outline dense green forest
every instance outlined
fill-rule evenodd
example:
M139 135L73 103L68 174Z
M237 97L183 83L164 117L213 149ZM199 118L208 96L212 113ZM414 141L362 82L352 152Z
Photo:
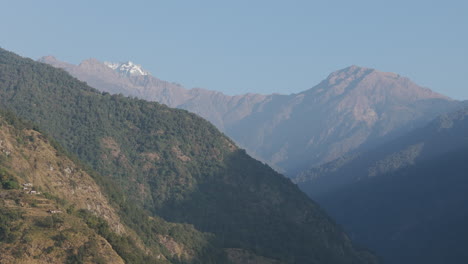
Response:
M102 94L64 72L47 65L23 58L4 50L0 50L0 102L3 108L36 124L39 129L52 137L69 152L73 154L103 177L97 180L107 191L110 198L120 200L120 213L128 225L151 237L151 226L140 221L146 214L134 212L142 207L154 216L159 216L169 221L190 224L200 231L213 233L218 247L248 249L260 255L281 260L288 263L374 263L376 258L364 250L356 249L341 229L313 202L290 181L267 166L251 158L207 121L184 110L175 110L162 105L119 95ZM188 236L194 243L198 243L196 238ZM118 189L122 190L124 194L118 194ZM177 229L173 235L177 237Z
M59 197L53 193L45 192L41 196L60 207L70 216L82 219L89 227L108 241L123 260L130 263L228 263L226 256L212 234L198 232L192 225L169 223L156 216L152 217L141 208L132 204L130 200L126 199L119 186L113 183L111 179L104 177L72 155L68 154L54 139L40 134L36 137L24 132L39 129L33 124L20 119L10 112L0 111L0 195L4 201L0 201L0 249L8 248L8 244L21 241L20 230L34 230L38 227L43 228L54 229L59 219L61 224L66 220L60 215L52 215L36 221L31 225L24 216L24 204L28 204L28 196L19 182L33 172L26 173L17 169L28 165L19 162L11 157L11 152L17 152L27 160L35 160L34 170L35 178L40 177L35 173L40 171L37 156L44 155L35 144L40 141L44 141L57 151L57 159L63 160L70 159L74 161L74 165L91 175L96 182L105 189L109 199L114 207L119 208L122 222L138 235L138 240L133 236L117 234L103 218L86 209L76 209L73 202ZM90 249L86 247L75 254L68 254L72 263L82 263ZM166 245L161 244L161 237L167 237L171 239L171 243L184 248L177 254L169 251ZM4 135L12 134L17 144L14 149L7 150ZM4 199L15 201L19 209L5 206ZM137 244L143 242L151 254L147 253ZM37 202L29 202L33 208L38 207ZM55 239L53 235L43 235L43 237ZM32 238L23 243L27 247ZM72 225L76 232L82 232ZM26 153L32 151L32 157ZM165 258L155 258L159 255ZM45 179L46 183L52 179Z

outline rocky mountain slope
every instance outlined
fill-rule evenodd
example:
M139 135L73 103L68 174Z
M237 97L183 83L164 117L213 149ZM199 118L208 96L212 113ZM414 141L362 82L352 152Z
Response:
M333 160L345 154L389 139L396 135L406 132L430 120L436 115L458 104L443 96L414 84L408 79L392 73L385 73L370 69L353 66L334 73L315 87L302 93L286 96L272 96L270 100L259 104L257 111L241 121L228 134L237 135L233 137L246 145L260 157L264 157L293 175L305 168Z
M43 57L41 61L66 70L79 79L102 91L134 96L163 103L169 106L186 109L207 119L232 138L252 155L266 162L278 170L292 176L303 170L335 159L343 155L387 140L426 123L439 114L456 108L459 103L413 83L408 79L393 73L380 72L373 69L352 66L333 73L318 85L301 93L288 95L267 95L249 94L234 96L228 96L218 92L199 89L188 90L176 84L166 82L149 75L130 76L114 70L94 59L87 60L78 65L65 64L52 57Z
M170 263L182 260L189 262L199 256L186 244L196 242L187 240L187 234L195 231L186 228L185 233L178 232L178 236L185 237L183 242L168 235L167 231L155 230L153 236L159 237L146 246L139 234L125 223L127 219L122 219L119 211L126 207L120 207L113 201L108 200L109 194L98 185L93 177L88 174L86 169L72 160L59 148L52 146L50 139L8 114L5 119L3 112L0 116L0 194L2 198L0 205L0 257L1 263L139 263ZM150 221L140 220L139 224L171 230L172 234L177 233L176 229L181 229L175 224L170 224L158 219ZM159 222L157 226L154 222Z
M341 229L312 201L287 179L264 164L253 159L209 123L195 115L183 110L172 109L157 103L101 93L70 76L66 72L22 57L0 49L0 100L2 107L24 118L32 121L63 145L65 149L76 155L102 175L124 191L125 195L122 200L133 205L120 210L122 218L135 215L133 210L144 208L155 217L162 217L168 221L191 224L185 230L194 227L200 231L213 233L213 244L228 250L228 255L233 256L246 251L255 255L264 261L271 259L285 263L376 263L375 257L367 252L356 248ZM196 241L197 233L168 231L174 238L183 241L201 255L207 257L215 251L207 251L210 241L205 237ZM167 227L152 227L141 223L141 218L130 218L126 223L135 230L140 229L139 235L145 243L150 244L156 230L167 230ZM213 254L213 259L200 263L220 263Z
M87 263L125 263L109 242L96 231L88 226L84 220L74 214L75 210L86 210L100 217L106 221L115 234L124 234L128 232L121 223L120 218L102 193L100 188L90 176L65 156L59 154L56 149L51 146L46 138L36 131L29 129L19 130L8 123L0 115L0 197L0 263L65 263L74 259L83 261Z
M465 223L468 216L466 190L468 186L467 172L468 168L468 109L465 109L441 116L426 126L372 150L335 161L310 171L299 179L299 186L320 202L331 215L335 217L338 223L342 224L355 240L366 245L371 245L374 250L385 259L385 263L464 263L468 261L466 249L468 229Z

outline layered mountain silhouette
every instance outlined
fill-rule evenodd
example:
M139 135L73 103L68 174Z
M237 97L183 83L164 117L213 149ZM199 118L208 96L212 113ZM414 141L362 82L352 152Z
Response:
M207 121L185 110L173 109L158 103L101 92L74 78L62 70L24 58L0 48L0 107L30 122L53 139L87 168L121 219L130 229L129 234L137 237L127 239L116 237L106 229L105 219L97 220L91 215L83 216L87 223L114 244L120 257L131 263L244 263L247 258L252 263L377 263L374 255L353 245L345 233L311 200L289 180L266 165L252 158ZM16 138L16 145L35 140L29 137ZM25 160L34 168L34 157ZM69 184L71 192L78 185ZM138 78L146 75L129 74ZM129 73L133 71L128 67L124 67ZM26 145L33 152L35 147ZM24 166L20 163L10 166ZM44 172L44 180L49 176ZM100 71L98 63L95 70Z
M151 101L156 101L171 107L175 107L189 110L207 119L221 130L226 131L225 127L242 119L251 112L250 108L258 102L262 101L267 97L263 95L253 94L234 96L228 96L218 92L198 88L189 90L176 83L173 83L161 80L149 74L126 74L129 72L121 69L130 67L131 62L113 64L117 67L109 67L109 63L101 62L95 59L89 59L82 62L78 65L75 65L60 61L52 56L47 56L38 60L40 61L65 70L78 79L86 82L91 86L101 91L108 92L112 94L122 94L126 96L133 96ZM142 68L141 71L146 72Z
M440 116L426 126L415 130L410 133L369 151L348 156L306 172L296 179L302 189L317 200L351 235L355 240L366 245L372 245L378 254L384 257L386 263L467 263L468 255L466 250L468 229L465 222L468 217L468 197L466 193L468 186L468 107L458 111Z
M77 78L102 91L122 94L159 102L169 106L185 109L204 117L233 139L253 156L266 162L278 170L292 176L308 168L331 161L347 153L353 152L393 138L424 124L439 114L455 109L459 102L412 83L409 79L393 73L387 73L367 68L352 66L333 73L315 87L300 93L288 95L270 95L250 94L230 96L218 92L201 89L186 89L179 85L160 80L150 75L129 75L109 67L105 64L94 59L85 60L78 65L67 64L50 56L44 57L39 61L64 69Z

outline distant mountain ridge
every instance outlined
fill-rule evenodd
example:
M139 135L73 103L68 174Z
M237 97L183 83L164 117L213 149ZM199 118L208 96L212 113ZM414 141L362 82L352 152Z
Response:
M65 70L75 77L102 91L114 94L120 93L127 96L134 96L151 101L156 101L171 107L189 110L205 118L223 131L225 131L225 126L242 118L250 113L249 109L256 103L264 100L266 96L257 94L251 94L235 96L229 96L218 92L197 88L188 90L178 84L161 80L149 74L140 74L128 75L125 71L119 70L121 67L111 63L104 63L94 59L85 60L78 65L69 64L58 60L52 56L48 56L40 58L39 61ZM143 72L147 72L141 68Z
M396 264L417 263L467 263L468 255L466 250L468 229L466 225L468 214L468 197L466 193L468 186L468 107L454 112L442 115L428 124L394 140L368 151L348 156L305 172L297 180L299 187L320 203L346 230L357 242L370 246L384 259L384 263Z
M416 129L404 135L370 150L344 156L327 164L306 170L293 179L306 193L315 198L328 193L337 191L344 186L368 179L391 173L418 163L419 162L440 156L455 151L460 148L464 147L468 148L468 139L467 135L468 127L468 108L466 107L460 110L442 115L438 117L425 126Z
M160 80L150 75L140 76L123 76L118 74L104 64L94 59L85 60L77 66L61 62L52 57L43 57L40 61L66 70L79 79L102 91L127 95L158 102L174 107L185 109L204 117L233 139L253 156L266 162L278 170L293 176L305 169L331 161L343 155L371 145L383 142L426 123L439 114L458 108L459 102L412 83L409 79L393 73L387 73L368 68L353 66L334 72L313 88L297 94L283 95L274 94L270 95L250 94L230 96L218 92L201 89L186 89L179 85Z
M430 120L441 112L447 111L460 104L446 97L414 84L407 79L398 75L355 66L352 66L333 73L318 85L302 93L284 96L278 95L260 104L257 111L241 121L231 130L226 132L248 147L260 157L265 157L292 175L305 168L333 160L345 154L366 146L384 141L395 136L406 132Z

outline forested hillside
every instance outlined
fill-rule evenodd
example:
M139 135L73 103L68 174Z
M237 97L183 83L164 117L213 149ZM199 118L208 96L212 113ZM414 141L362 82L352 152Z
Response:
M66 154L55 141L38 132L34 126L19 120L10 113L0 113L0 211L0 263L177 263L213 263L228 262L227 257L216 244L212 235L200 233L190 226L166 222L158 217L152 217L127 202L117 186Z
M249 250L258 255L281 260L287 263L375 263L375 258L365 251L356 249L343 231L312 201L287 179L267 166L251 158L208 122L183 110L174 110L160 104L99 92L58 69L23 58L4 50L0 50L0 102L2 107L36 124L41 129L54 138L68 151L75 155L124 191L124 199L166 220L191 224L200 231L213 233L221 248L241 248ZM123 211L123 215L132 213Z

